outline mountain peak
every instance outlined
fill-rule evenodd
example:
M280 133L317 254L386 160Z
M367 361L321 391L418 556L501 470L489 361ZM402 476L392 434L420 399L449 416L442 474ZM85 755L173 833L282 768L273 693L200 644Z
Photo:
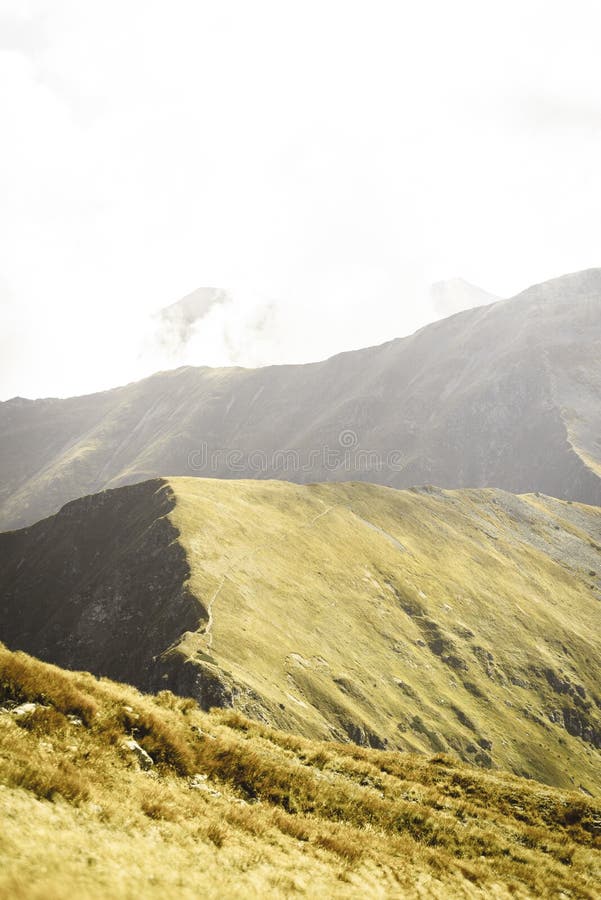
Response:
M431 285L430 292L431 301L436 314L441 317L448 316L461 311L489 304L501 298L475 285L460 277L456 277L448 280L439 281Z

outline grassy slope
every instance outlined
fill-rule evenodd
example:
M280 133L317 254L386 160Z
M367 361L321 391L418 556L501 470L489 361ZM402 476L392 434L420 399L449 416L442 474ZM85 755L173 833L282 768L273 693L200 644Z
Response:
M212 612L208 633L187 633L176 653L229 673L238 689L235 704L248 714L314 737L339 737L414 750L446 750L483 765L493 764L564 787L580 786L596 794L601 790L599 773L601 650L600 624L601 510L534 496L519 498L497 491L397 491L365 484L299 486L276 482L231 482L184 478L170 480L177 501L170 518L179 530L192 572L189 587Z
M13 898L104 897L257 897L305 894L310 896L503 897L565 896L594 899L601 874L601 804L578 794L565 793L500 773L484 772L439 755L430 758L328 743L322 744L253 724L234 712L202 714L194 704L165 692L154 697L85 673L68 673L21 654L12 654L0 645L0 895ZM124 742L133 737L151 756L155 765L145 771ZM36 706L20 716L16 706L28 701Z

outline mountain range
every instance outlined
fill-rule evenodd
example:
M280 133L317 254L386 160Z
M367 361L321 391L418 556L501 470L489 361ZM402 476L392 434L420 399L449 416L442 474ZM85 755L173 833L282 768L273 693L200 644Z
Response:
M31 524L79 496L164 475L195 475L225 478L277 478L299 483L319 481L367 481L400 488L429 482L445 487L494 487L518 493L538 491L560 498L601 505L601 269L592 269L531 287L517 297L470 309L434 323L405 338L305 365L218 369L184 367L102 393L67 399L13 399L0 404L0 527L6 529Z
M531 287L513 299L500 300L462 281L433 290L437 312L464 309L407 337L312 364L223 369L183 366L110 391L66 399L12 399L0 405L0 530L0 575L0 895L13 897L197 897L252 896L571 897L591 900L598 896L601 833L601 268ZM168 355L195 340L212 310L229 317L234 307L219 289L201 289L158 315L158 342Z

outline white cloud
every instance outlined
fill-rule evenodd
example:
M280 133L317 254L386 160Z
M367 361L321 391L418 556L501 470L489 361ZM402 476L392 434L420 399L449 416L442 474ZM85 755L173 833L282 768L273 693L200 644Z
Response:
M431 282L460 275L499 295L510 295L531 282L599 263L601 64L597 47L601 13L597 2L436 2L252 2L115 2L0 0L0 247L1 344L0 373L0 396L64 394L98 389L150 373L165 362L163 351L147 353L150 314L205 284L230 288L231 302L214 309L186 349L186 363L259 363L308 360L409 332L436 315L427 289Z

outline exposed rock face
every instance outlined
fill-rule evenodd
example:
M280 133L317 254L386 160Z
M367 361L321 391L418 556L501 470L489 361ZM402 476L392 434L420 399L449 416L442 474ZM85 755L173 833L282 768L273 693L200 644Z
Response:
M147 771L153 767L153 760L149 754L133 739L126 739L123 743L124 749L125 749L132 753L138 764L141 769Z
M300 486L284 482L174 478L125 487L69 503L59 514L21 531L0 534L0 641L66 667L89 670L156 691L167 689L196 699L202 707L234 707L251 717L292 731L380 748L449 752L486 767L499 766L561 785L600 791L601 709L601 509L534 495L519 497L500 491L393 490L365 483Z
M533 287L515 298L459 313L429 326L408 337L311 365L266 367L258 370L183 368L108 392L65 400L9 401L0 405L0 528L23 526L55 511L66 501L91 492L164 474L238 478L279 478L295 482L365 480L401 488L429 482L445 487L493 486L516 492L532 491L601 505L601 270L592 270Z

